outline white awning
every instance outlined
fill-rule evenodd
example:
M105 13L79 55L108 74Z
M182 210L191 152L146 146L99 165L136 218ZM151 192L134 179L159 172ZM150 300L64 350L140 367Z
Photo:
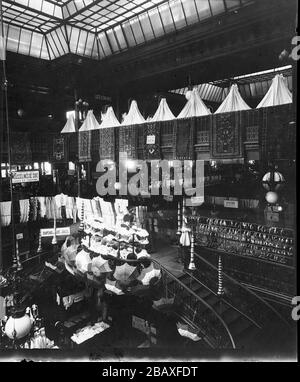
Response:
M210 110L208 109L202 100L196 87L191 91L190 96L186 104L180 113L177 117L178 119L183 118L189 118L194 117L203 116L211 114Z
M144 118L140 112L138 108L137 102L134 99L131 103L130 108L122 123L122 125L130 125L141 124L146 122Z
M216 111L215 114L220 113L231 112L243 110L247 110L251 109L243 99L240 94L238 88L239 87L235 84L234 83L231 87L229 92L227 96L219 107Z
M110 105L107 110L105 114L103 114L103 118L101 124L100 123L100 128L105 128L119 126L120 124L116 116L112 107Z
M165 121L175 119L175 117L171 110L170 109L165 98L162 98L158 107L152 119L149 120L152 122Z
M64 127L61 132L62 133L72 133L76 132L75 123L75 119L73 114L70 114Z
M89 110L87 114L87 116L78 132L86 131L95 130L100 128L100 126L94 115L92 110Z
M283 104L292 103L292 94L288 88L286 81L282 74L278 74L273 78L272 83L268 91L257 107L257 108L274 106Z

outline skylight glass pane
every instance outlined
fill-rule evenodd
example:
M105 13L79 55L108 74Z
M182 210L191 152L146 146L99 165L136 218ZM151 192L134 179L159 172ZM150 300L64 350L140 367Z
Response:
M144 14L140 16L139 15L139 19L141 23L141 24L146 40L150 40L154 38L153 30L152 30L148 14Z
M194 0L182 0L182 4L184 9L185 14L188 24L192 24L199 21L198 20L197 12Z
M159 7L159 11L161 16L164 27L166 33L173 31L174 31L174 25L171 13L169 7L170 6L163 4L165 5L163 5Z
M200 19L200 21L204 19L208 18L212 16L211 13L209 4L208 0L195 0L196 5ZM221 2L218 0L217 0L217 2Z
M82 30L79 36L79 40L78 44L77 51L76 53L80 55L84 55L88 33Z
M58 41L57 36L54 40L54 36L53 33L47 35L48 44L49 44L53 53L55 57L59 57L61 54L60 50L61 48Z
M42 1L38 0L29 0L29 7L35 9L39 11L41 11L42 3Z
M85 43L85 49L83 53L83 54L87 56L91 56L93 47L94 39L95 39L95 35L91 33L88 33L86 42Z
M68 51L68 47L65 35L65 30L62 28L58 28L54 31L56 32L60 43L63 49L64 53L67 53Z
M182 6L180 2L181 1L175 0L177 1L170 2L170 6L174 21L175 24L177 29L180 29L186 26L187 25L185 19L185 17Z
M80 30L74 27L69 28L71 29L69 36L70 48L71 52L76 53L76 49L79 35Z
M160 17L159 17L157 8L153 10L151 10L149 11L149 15L153 28L155 36L157 37L161 36L164 32Z
M137 18L134 18L136 19L130 21L130 22L134 36L135 36L136 43L139 44L144 43L145 41L139 22Z
M106 56L111 54L112 53L107 39L105 34L104 33L100 33L99 36L99 38L101 42L102 47Z
M213 15L215 16L216 15L225 12L225 6L223 0L212 1L212 0L210 2Z
M116 39L114 35L113 30L109 30L108 32L107 30L107 37L109 40L111 48L112 46L113 52L118 52L119 50L119 49Z
M49 13L47 14L53 15L54 13L54 4L47 1L44 1L42 5L42 11L45 13Z
M23 54L29 54L30 45L31 37L32 33L29 31L24 29L21 31L19 48L18 53Z
M114 29L115 33L119 43L121 50L126 49L127 47L126 41L124 35L120 26L116 26Z
M43 37L43 35L35 32L33 32L31 44L30 55L32 56L39 57L40 54Z
M129 22L127 22L123 24L123 30L126 36L126 38L128 42L129 46L135 46L136 44Z
M19 38L20 28L10 25L8 29L7 42L7 50L14 52L17 52L18 48L18 44Z

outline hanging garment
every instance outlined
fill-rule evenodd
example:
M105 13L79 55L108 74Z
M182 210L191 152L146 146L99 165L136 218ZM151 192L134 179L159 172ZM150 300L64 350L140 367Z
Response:
M11 222L11 201L5 201L7 202L1 202L0 205L1 225L2 226L9 226Z
M112 206L110 202L105 202L104 200L100 198L100 204L102 213L102 217L104 220L104 224L108 226L106 227L113 227L115 224L115 218L113 212Z
M42 196L43 197L37 197L39 205L39 209L40 217L42 218L46 217L47 210L46 205L46 197Z
M29 218L29 212L30 208L29 199L24 199L19 201L20 209L20 223L24 223L28 222Z
M101 218L102 216L101 209L100 205L99 198L93 198L91 201L92 210L94 218Z
M46 210L46 218L49 219L53 219L53 212L52 201L52 197L47 197L45 198Z
M69 219L73 219L74 206L75 202L74 198L72 197L68 197L67 195L66 200L66 206L65 204L66 210L66 218Z
M66 194L60 193L62 194L59 194L54 197L55 203L56 209L55 207L56 215L57 219L61 219L63 215L63 212L66 213L66 208L67 198L68 198Z
M32 221L36 221L37 220L38 212L38 201L37 197L31 197L30 199L30 203L31 219Z

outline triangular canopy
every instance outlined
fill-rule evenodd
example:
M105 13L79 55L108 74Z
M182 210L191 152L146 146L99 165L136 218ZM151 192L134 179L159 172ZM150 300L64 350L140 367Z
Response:
M211 114L210 110L208 109L202 100L196 87L191 91L191 95L185 106L177 117L178 119L183 118L188 118L202 116Z
M116 116L112 107L110 105L107 110L103 117L102 123L100 124L100 128L105 128L119 126L120 124Z
M145 119L144 118L140 112L138 108L137 102L134 100L132 100L128 113L124 118L122 125L133 125L138 124L145 123Z
M152 119L150 120L153 122L163 121L175 119L175 117L169 107L165 98L162 98L158 107Z
M292 95L287 86L285 79L282 74L278 74L273 78L272 83L268 91L257 107L257 108L274 106L283 104L292 103Z
M62 133L72 133L76 132L75 122L75 118L73 114L70 114L64 127L61 132Z
M86 118L83 123L80 129L79 130L80 132L85 131L95 130L100 128L100 126L94 115L92 110L89 110L87 114Z
M241 96L239 92L237 84L233 84L231 87L229 92L227 96L219 107L216 111L215 114L220 113L230 112L243 110L247 110L251 109L246 103Z

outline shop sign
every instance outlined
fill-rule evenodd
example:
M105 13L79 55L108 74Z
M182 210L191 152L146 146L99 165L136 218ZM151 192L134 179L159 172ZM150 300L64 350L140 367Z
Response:
M21 171L13 172L12 183L14 184L19 183L38 182L39 180L39 172L38 170L36 171Z
M66 236L70 235L70 227L59 227L61 228L56 228L56 230L53 229L55 228L50 228L42 229L40 230L42 238L43 237L53 237L54 235L54 230L56 235L57 236Z
M224 200L224 207L229 208L238 208L238 201L236 200Z

